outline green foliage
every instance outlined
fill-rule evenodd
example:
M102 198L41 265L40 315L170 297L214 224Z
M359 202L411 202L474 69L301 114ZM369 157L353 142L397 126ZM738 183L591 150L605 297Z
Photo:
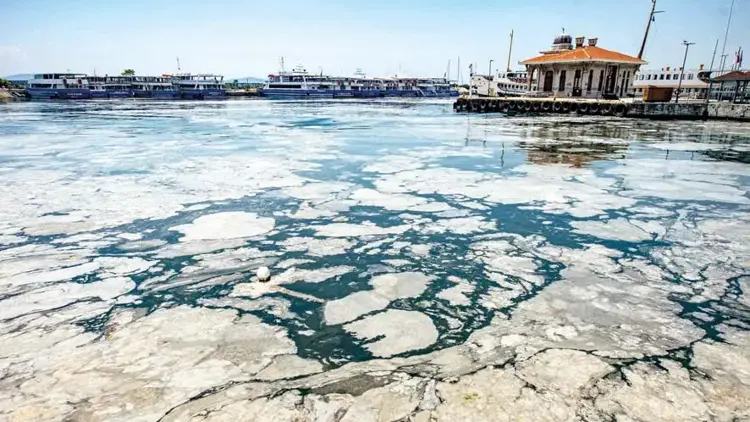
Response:
M128 68L123 71L121 75L124 76L131 76L135 75L135 70L133 69Z
M0 78L0 88L11 89L15 89L20 88L10 81L2 78Z

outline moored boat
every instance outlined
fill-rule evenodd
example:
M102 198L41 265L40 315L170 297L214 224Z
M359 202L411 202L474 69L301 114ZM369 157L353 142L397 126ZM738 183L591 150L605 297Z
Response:
M310 75L303 66L298 65L290 72L282 71L277 74L270 74L266 83L259 91L259 95L270 98L331 98L354 97L347 80L344 78L333 78L329 76L321 74L317 75Z
M170 75L163 75L158 77L150 76L137 76L133 77L132 86L133 93L136 98L171 99L176 99L180 98L180 93L173 82Z
M182 73L184 74L166 75L164 76L170 76L182 99L198 100L207 99L217 99L226 97L226 92L223 82L223 76L211 74L196 74Z
M35 74L33 79L29 80L26 90L29 95L32 99L86 99L90 98L90 91L88 85L88 81L85 74L65 73L51 73L47 74Z

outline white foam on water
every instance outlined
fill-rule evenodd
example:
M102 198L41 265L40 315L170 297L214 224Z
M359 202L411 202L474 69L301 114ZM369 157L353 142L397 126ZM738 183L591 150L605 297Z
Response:
M620 218L607 221L572 221L570 224L576 233L585 234L605 239L626 241L631 242L640 242L653 239L651 233L623 218Z
M384 309L391 301L401 298L415 297L423 293L434 277L417 272L404 272L400 273L391 273L375 276L370 280L371 290L357 292L343 298L326 302L324 310L324 317L326 324L331 325L339 324L350 321L375 310Z
M397 234L403 233L410 229L411 225L402 225L387 227L381 227L374 224L362 224L340 223L334 223L334 224L315 226L314 227L318 236L329 237L354 237L371 236Z
M365 340L379 338L375 341L367 343L363 346L376 357L387 357L428 347L438 339L438 332L430 318L426 315L419 312L398 310L391 309L345 325L344 328L360 339Z
M201 216L189 224L182 225L171 227L169 230L178 231L185 235L179 239L183 242L188 242L198 240L219 240L252 237L264 234L273 230L275 223L273 218L261 217L254 213L242 212L224 212Z

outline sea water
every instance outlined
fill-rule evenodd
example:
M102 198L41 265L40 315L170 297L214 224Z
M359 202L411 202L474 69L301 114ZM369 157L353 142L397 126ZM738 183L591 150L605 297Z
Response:
M414 364L408 373L425 379L468 375L481 368L510 364L520 374L532 361L535 375L578 355L580 368L592 368L590 384L631 365L658 365L721 375L717 345L750 344L750 130L742 123L657 121L585 117L519 117L453 114L450 102L413 100L290 102L253 101L159 102L130 101L21 103L0 105L0 390L7 392L0 414L12 419L34 414L40 420L155 420L185 405L239 385L264 386L266 393L240 395L235 404L239 410L291 387L305 394L334 381L366 385L321 391L354 397L341 408L354 409L358 395L404 380L361 381L358 368L374 377ZM266 265L273 275L268 284L257 281L255 271ZM641 376L658 376L658 369L644 366ZM683 376L681 388L703 388ZM740 386L748 379L731 379L721 385ZM451 393L446 386L440 396L444 404Z

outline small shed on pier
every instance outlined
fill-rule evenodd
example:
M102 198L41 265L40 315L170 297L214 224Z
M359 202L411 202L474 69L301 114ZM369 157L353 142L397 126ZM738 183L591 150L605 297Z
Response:
M597 38L590 38L585 46L585 37L575 37L575 47L571 35L563 33L555 38L550 50L540 52L541 55L521 61L520 64L525 65L530 76L529 80L537 79L536 91L555 97L608 98L622 98L633 94L632 82L635 74L645 61L629 55L599 47Z

